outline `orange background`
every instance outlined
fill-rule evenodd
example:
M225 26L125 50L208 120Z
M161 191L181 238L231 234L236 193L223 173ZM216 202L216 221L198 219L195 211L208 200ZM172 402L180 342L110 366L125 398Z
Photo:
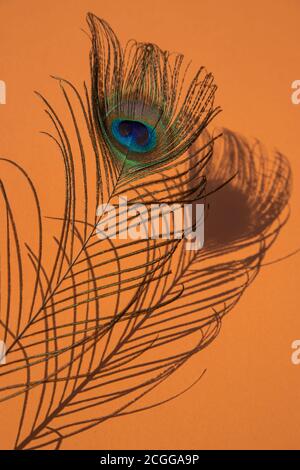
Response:
M129 0L63 0L0 0L0 79L7 83L7 104L0 107L0 154L21 163L37 180L46 174L46 183L41 188L43 198L51 201L51 192L55 191L56 177L53 149L37 131L50 128L33 90L40 90L50 99L58 95L57 84L49 78L50 74L61 76L78 84L89 79L88 59L89 41L80 28L87 30L85 16L88 10L107 20L122 41L133 37L140 41L150 41L159 44L161 48L184 53L187 58L213 72L219 87L216 100L224 110L215 123L250 136L258 137L271 148L276 147L290 158L294 175L294 188L291 202L292 216L276 245L267 256L269 261L285 255L299 247L299 227L300 191L297 184L300 172L299 153L300 106L291 103L291 83L300 77L300 0L257 0L249 2L237 0L169 0ZM300 337L299 254L280 263L265 267L234 310L225 320L220 335L210 347L193 358L183 372L170 380L167 392L177 391L193 381L204 368L209 370L195 387L175 401L151 411L114 420L66 441L63 448L92 449L167 449L300 448L300 367L291 363L291 343ZM0 427L0 447L6 430Z

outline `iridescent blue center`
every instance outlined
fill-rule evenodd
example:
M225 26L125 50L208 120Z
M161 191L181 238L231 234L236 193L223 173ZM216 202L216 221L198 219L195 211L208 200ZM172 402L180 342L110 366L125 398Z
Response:
M120 144L132 152L143 153L151 151L155 147L156 143L156 133L155 129L151 126L145 123L140 121L120 119L118 118L113 120L111 128L114 137L118 142Z

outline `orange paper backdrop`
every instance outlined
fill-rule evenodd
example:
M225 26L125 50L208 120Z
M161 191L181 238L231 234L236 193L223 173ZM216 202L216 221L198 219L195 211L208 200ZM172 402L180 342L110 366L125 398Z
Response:
M214 73L218 85L217 100L224 110L215 123L252 137L258 137L271 148L277 147L290 158L294 176L294 186L291 204L292 214L277 243L267 256L269 262L300 247L300 227L299 223L300 195L298 184L300 173L300 107L291 103L291 83L300 77L300 2L296 0L253 0L249 2L238 0L151 0L111 0L0 0L0 79L7 83L7 105L0 105L0 154L21 163L37 180L47 174L46 182L41 189L43 198L53 204L56 185L56 169L53 149L37 131L50 128L42 110L42 105L32 91L39 90L51 98L58 96L57 83L50 79L50 75L61 76L78 84L89 79L88 58L89 40L82 30L88 30L84 17L89 10L108 21L122 41L132 38L158 43L161 48L183 53L196 64L205 66ZM265 267L237 306L225 320L220 335L210 347L193 358L179 375L172 377L164 391L167 395L193 382L203 369L208 370L199 383L176 401L150 411L109 421L101 426L66 441L63 448L70 449L168 449L299 448L300 424L300 367L291 363L291 343L300 337L299 254L279 263ZM0 449L6 446L5 435L10 433L10 421L0 422Z

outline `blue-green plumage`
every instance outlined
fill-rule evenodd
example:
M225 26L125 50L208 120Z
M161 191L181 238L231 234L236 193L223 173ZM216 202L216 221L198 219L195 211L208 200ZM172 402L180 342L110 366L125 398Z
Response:
M155 129L150 125L144 122L136 120L122 119L118 118L114 119L111 125L111 130L114 137L120 144L132 152L143 153L149 152L155 148L157 139Z

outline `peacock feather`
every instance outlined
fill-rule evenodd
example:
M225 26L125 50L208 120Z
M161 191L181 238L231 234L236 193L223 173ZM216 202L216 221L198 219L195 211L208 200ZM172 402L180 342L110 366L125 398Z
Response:
M58 449L66 438L80 433L111 419L150 409L174 398L185 390L175 391L174 396L156 400L153 391L184 365L193 356L208 346L218 336L224 316L231 311L260 270L266 253L287 221L291 174L288 160L279 151L270 156L258 141L250 141L229 130L212 131L207 128L221 109L214 104L216 89L213 76L202 67L193 73L191 64L185 64L183 55L163 51L156 44L131 41L123 48L109 25L89 12L87 19L91 34L90 85L84 84L81 92L70 82L55 76L62 93L65 108L60 112L43 96L39 94L54 130L43 133L50 137L61 158L61 173L56 176L64 185L59 207L45 215L36 187L29 174L16 162L1 158L1 288L0 337L6 345L6 361L0 367L0 402L4 419L7 404L13 402L18 414L14 449ZM188 251L184 237L178 238L172 225L169 238L99 238L97 231L102 218L97 208L102 204L112 207L122 197L126 199L131 212L130 223L132 228L141 215L137 209L155 204L205 204L205 242L203 249ZM123 209L120 205L117 210L119 236L123 230ZM13 191L17 184L22 197L16 198Z

